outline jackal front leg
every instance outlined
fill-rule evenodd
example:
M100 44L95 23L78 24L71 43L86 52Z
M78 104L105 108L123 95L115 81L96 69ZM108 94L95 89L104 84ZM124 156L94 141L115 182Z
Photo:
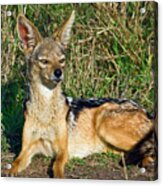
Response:
M57 152L56 159L53 165L53 175L57 178L64 178L64 168L66 163L68 159L68 144L67 131L65 135L65 133L62 133L62 137L60 137L55 141L53 146L54 146L55 151Z
M22 149L19 155L16 159L12 164L12 165L11 169L9 169L5 171L6 173L7 174L11 176L17 175L17 174L25 169L30 163L33 156L37 153L38 153L41 146L41 142L39 140L34 142L33 142L28 145Z
M30 125L32 123L30 123L31 121L27 119L25 123L23 131L22 146L21 153L20 151L19 155L16 159L12 164L12 165L11 169L6 169L5 172L8 175L12 176L16 175L23 170L30 164L31 160L31 159L34 155L40 151L41 147L41 141L37 140L34 140L32 137L32 133Z

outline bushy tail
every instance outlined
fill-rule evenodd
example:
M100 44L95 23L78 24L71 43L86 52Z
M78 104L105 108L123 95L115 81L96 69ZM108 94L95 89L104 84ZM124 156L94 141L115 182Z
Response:
M154 131L151 131L135 148L131 151L127 153L125 157L126 163L127 165L132 164L137 164L141 166L142 166L142 160L148 157L150 157L154 162L157 167L157 160L157 139L156 135ZM119 163L122 164L122 162Z

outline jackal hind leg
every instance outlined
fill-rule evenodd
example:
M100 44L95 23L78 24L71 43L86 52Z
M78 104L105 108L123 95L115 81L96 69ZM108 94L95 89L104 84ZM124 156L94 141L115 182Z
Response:
M141 140L145 138L153 128L153 124L151 120L147 117L145 113L140 110L136 110L122 111L124 112L118 111L111 111L103 110L97 114L95 122L95 126L97 134L101 139L119 149L125 151L129 151L134 148L136 144L138 144Z
M128 154L127 152L125 156L126 164L137 164L141 167L148 167L150 165L157 165L157 141L156 136L154 132L155 131L151 131L141 142L136 145L134 149L132 149ZM120 163L121 165L121 162Z

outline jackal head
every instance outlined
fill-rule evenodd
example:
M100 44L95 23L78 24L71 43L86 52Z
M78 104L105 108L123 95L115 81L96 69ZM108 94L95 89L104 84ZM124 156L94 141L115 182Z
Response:
M26 57L28 61L29 67L29 79L39 83L41 83L45 86L50 89L53 89L57 84L63 80L63 70L65 63L65 50L67 46L70 37L70 33L75 16L75 12L73 11L70 16L54 33L51 37L43 38L36 27L35 27L33 23L28 20L24 15L20 14L17 19L17 25L18 35L22 43L23 50Z

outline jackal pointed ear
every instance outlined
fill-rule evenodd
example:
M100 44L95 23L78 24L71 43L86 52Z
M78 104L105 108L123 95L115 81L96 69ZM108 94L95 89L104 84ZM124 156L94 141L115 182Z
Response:
M69 42L71 29L75 18L75 11L72 11L71 15L70 16L61 26L53 35L53 37L54 39L59 41L66 47L68 43Z
M38 30L23 14L19 14L17 20L17 25L18 35L21 41L22 41L22 45L23 47L24 53L29 54L33 51L34 47L40 42L42 41L42 38Z

